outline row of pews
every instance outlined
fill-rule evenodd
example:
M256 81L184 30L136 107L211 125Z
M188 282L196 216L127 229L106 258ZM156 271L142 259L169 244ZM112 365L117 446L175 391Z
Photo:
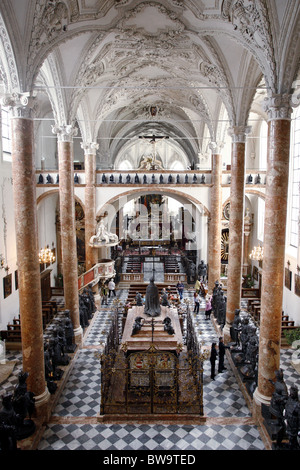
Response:
M135 303L135 299L136 295L138 292L144 297L146 293L146 291L148 284L142 283L138 284L138 283L131 286L129 287L128 292L126 304L130 303L128 304L134 305ZM159 295L161 295L163 288L169 288L169 291L172 296L177 297L178 295L177 290L175 285L167 286L165 284L159 283L155 283L158 289L159 293Z
M164 260L164 272L167 273L178 273L180 272L180 268L177 257L175 256L166 256Z
M130 257L126 267L126 273L141 273L142 271L142 263L140 257Z
M261 301L261 300L256 298L254 299L248 299L248 311L258 326L260 325ZM296 325L294 321L289 319L289 315L285 314L283 310L282 312L281 325L281 336L283 340L285 331L295 329L300 327Z
M21 349L21 320L20 315L7 324L7 329L1 331L1 338L6 341L6 345L12 349ZM58 305L56 300L50 300L46 301L42 301L42 314L43 330L45 330L52 320L57 314L58 310Z

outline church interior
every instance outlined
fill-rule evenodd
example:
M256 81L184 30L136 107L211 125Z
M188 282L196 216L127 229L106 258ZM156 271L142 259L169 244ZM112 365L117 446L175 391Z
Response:
M300 202L300 3L295 0L2 0L0 4L0 182L1 186L0 251L0 451L110 451L117 460L123 451L182 452L196 455L197 451L300 450Z

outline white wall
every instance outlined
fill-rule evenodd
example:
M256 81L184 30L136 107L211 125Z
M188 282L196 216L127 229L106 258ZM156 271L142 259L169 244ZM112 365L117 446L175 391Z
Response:
M55 277L57 274L57 251L56 228L56 212L58 201L58 193L56 193L44 198L39 204L37 209L38 231L38 248L39 250L48 246L51 250L54 246L56 250L56 261L48 268L52 269L51 276L51 286L55 286Z
M15 271L17 270L16 257L16 248L15 229L14 216L13 193L11 163L3 162L1 158L0 167L0 200L1 204L0 209L0 252L4 257L4 267L8 266L10 270L0 269L0 330L4 330L7 328L7 324L16 316L17 317L19 313L19 294L15 284ZM12 293L5 298L4 297L3 278L10 273L12 282L11 285Z

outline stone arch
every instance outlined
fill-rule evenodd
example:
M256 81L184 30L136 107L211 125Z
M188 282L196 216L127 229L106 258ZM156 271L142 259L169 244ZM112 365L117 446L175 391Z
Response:
M59 188L55 189L48 190L37 197L37 207L42 201L42 200L52 195L59 193ZM84 212L85 212L85 206L81 199L75 194L74 195L75 201L79 203L82 207Z
M197 207L198 205L201 209L201 213L209 218L210 218L210 212L206 206L200 201L193 196L192 196L180 191L167 188L159 188L142 188L139 190L135 188L131 190L125 191L111 198L102 205L97 211L96 217L98 217L104 213L109 205L114 205L119 200L128 196L130 196L130 200L136 197L144 194L155 193L163 194L167 196L173 197L179 201L179 198L186 199L190 203Z

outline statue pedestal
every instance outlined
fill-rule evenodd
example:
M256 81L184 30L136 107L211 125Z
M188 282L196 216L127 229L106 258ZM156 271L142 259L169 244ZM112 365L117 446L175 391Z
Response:
M167 351L178 351L178 344L183 345L183 341L179 319L177 309L162 306L160 315L152 318L144 313L144 306L133 306L128 312L123 334L122 344L126 344L127 352L149 349L153 343L157 349ZM142 328L138 333L132 336L132 330L136 317L142 317ZM171 318L171 324L174 329L174 334L169 335L167 331L164 331L164 325L163 320L167 317Z

